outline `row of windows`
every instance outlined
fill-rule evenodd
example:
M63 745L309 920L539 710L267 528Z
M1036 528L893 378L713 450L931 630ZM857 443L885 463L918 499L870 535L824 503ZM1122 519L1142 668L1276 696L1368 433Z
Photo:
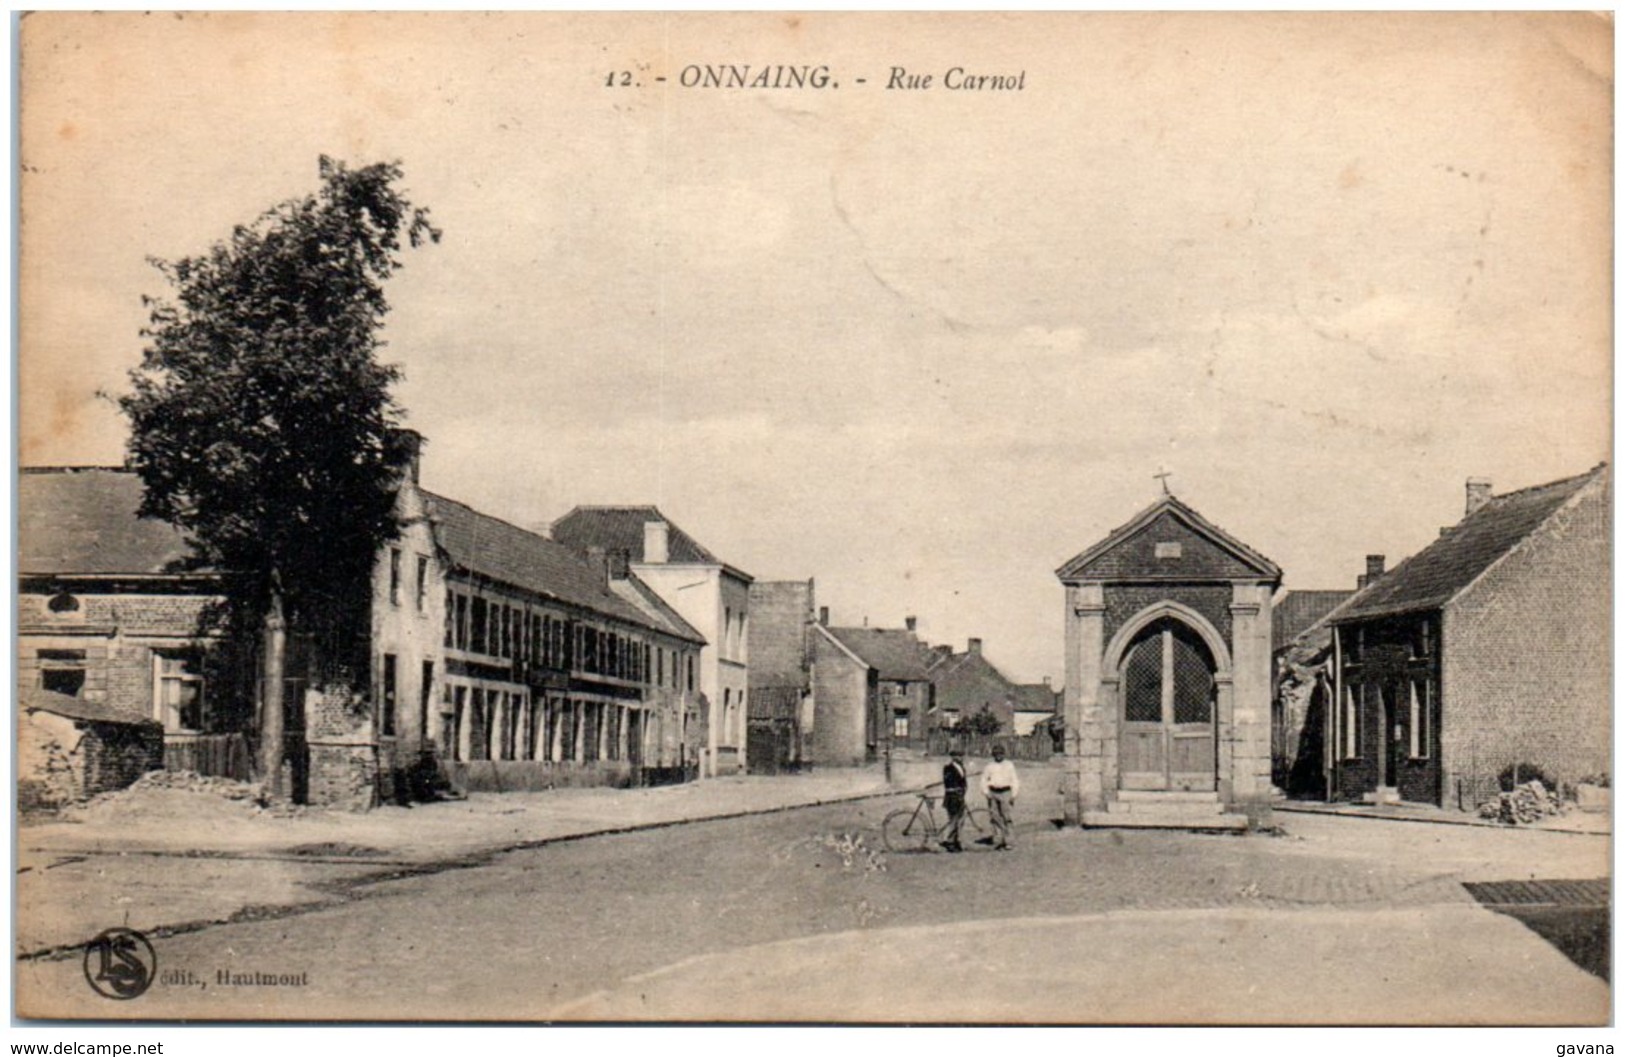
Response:
M501 658L518 660L549 669L579 671L676 689L694 690L694 657L675 650L652 646L628 635L600 629L590 624L529 611L521 607L453 590L446 595L445 647Z
M453 760L532 760L552 762L587 762L639 759L644 728L642 711L625 705L558 697L536 700L525 693L477 686L453 685L445 688L442 742Z
M1365 719L1368 715L1379 727L1386 713L1383 687L1372 684L1344 687L1341 740L1344 759L1361 759L1372 746ZM1405 680L1406 698L1398 706L1407 710L1402 714L1396 712L1392 717L1397 726L1403 714L1408 757L1414 761L1431 757L1433 683L1431 679L1420 678ZM1363 699L1370 708L1362 709L1359 702Z
M206 701L205 684L200 655L196 650L153 650L152 716L170 733L197 733L204 730ZM85 650L44 648L36 651L39 688L72 697L82 697L85 688L87 671Z

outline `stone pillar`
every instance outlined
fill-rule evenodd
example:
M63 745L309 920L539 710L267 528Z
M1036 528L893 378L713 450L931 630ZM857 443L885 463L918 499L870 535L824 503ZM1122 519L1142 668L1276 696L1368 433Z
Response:
M1090 583L1067 586L1067 644L1065 705L1066 770L1063 780L1063 815L1068 824L1080 824L1084 812L1104 810L1106 794L1104 756L1107 746L1103 721L1101 693L1101 667L1104 644L1104 593L1102 584Z
M1254 826L1268 824L1270 804L1270 684L1271 586L1262 583L1240 582L1233 585L1232 616L1233 705L1231 722L1221 727L1224 747L1220 755L1230 755L1230 793L1226 804L1232 811L1245 812Z

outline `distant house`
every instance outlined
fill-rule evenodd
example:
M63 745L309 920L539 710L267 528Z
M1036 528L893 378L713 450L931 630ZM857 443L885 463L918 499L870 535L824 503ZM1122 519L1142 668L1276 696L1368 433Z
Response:
M814 582L808 581L754 581L749 588L748 652L750 659L748 678L748 757L752 773L775 773L797 769L810 762L810 739L813 722L812 675L812 627L816 624Z
M749 592L753 577L718 558L671 521L655 505L638 506L579 506L551 525L551 538L583 553L597 548L608 555L624 555L630 570L707 640L700 654L698 685L707 711L702 721L708 736L703 767L707 775L743 772L747 767Z
M854 764L873 759L892 748L918 748L925 747L936 694L928 672L932 653L916 636L913 628L828 627L821 622L814 630L814 760L821 764Z
M1610 538L1611 474L1604 464L1583 475L1494 497L1486 480L1469 480L1465 517L1432 544L1374 582L1328 619L1334 632L1335 705L1329 718L1330 796L1337 799L1400 800L1469 807L1495 793L1500 775L1518 765L1533 765L1555 781L1572 781L1609 768L1611 756L1610 701Z
M247 777L247 731L253 722L253 658L230 657L216 616L224 585L217 572L197 567L186 539L167 522L138 517L144 486L135 474L117 468L87 468L22 468L18 484L17 689L25 700L51 702L77 698L79 713L69 716L62 707L38 706L41 713L85 722L141 724L150 721L162 728L163 756L171 767Z
M999 720L999 734L1023 736L1030 734L1039 722L1053 717L1056 709L1053 691L1045 684L1026 686L1015 683L1002 673L984 654L982 638L969 638L965 652L956 654L948 647L937 647L931 658L930 676L935 688L935 730L954 730L985 708Z
M1277 599L1272 612L1272 782L1276 787L1293 795L1324 796L1323 764L1321 751L1326 707L1331 680L1329 660L1332 635L1326 618L1355 594L1353 590L1291 590ZM1367 574L1360 577L1360 587L1373 573L1381 574L1382 556L1369 556Z
M1048 733L1059 712L1060 695L1047 680L1036 684L1017 684L1016 689L1016 702L1012 717L1012 733L1019 737L1027 737Z

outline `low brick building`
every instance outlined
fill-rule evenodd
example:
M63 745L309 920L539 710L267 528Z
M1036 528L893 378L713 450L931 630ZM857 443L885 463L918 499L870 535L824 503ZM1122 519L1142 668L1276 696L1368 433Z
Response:
M1530 764L1555 781L1572 782L1609 769L1611 757L1610 471L1603 464L1582 475L1494 497L1483 480L1468 481L1465 517L1432 544L1368 586L1331 617L1336 681L1328 731L1331 798L1423 802L1468 808L1496 793L1501 772Z
M143 492L138 476L117 468L23 468L18 485L18 575L16 687L21 698L42 691L81 701L83 706L131 724L157 723L168 767L247 779L247 732L252 723L252 662L230 652L216 619L222 599L220 576L191 562L191 550L180 533L166 523L137 516Z
M998 734L1015 735L1031 732L1031 724L1025 732L1017 730L1016 714L1042 703L1045 714L1054 715L1053 695L1046 703L1043 695L1026 690L1003 674L984 654L982 638L969 638L965 652L954 654L950 647L938 646L932 653L929 674L935 689L935 711L930 725L933 732L956 730L984 708L999 721Z
M163 768L164 733L157 721L129 716L104 704L48 690L28 687L19 694L17 755L18 769L17 802L20 811L55 808L133 784L142 774Z

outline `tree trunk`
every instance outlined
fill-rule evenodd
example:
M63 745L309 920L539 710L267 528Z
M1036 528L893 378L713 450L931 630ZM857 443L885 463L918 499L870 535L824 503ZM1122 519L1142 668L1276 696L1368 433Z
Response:
M281 590L274 578L264 628L264 679L262 697L258 770L270 796L278 801L286 796L283 781L285 706L284 702L286 629Z

